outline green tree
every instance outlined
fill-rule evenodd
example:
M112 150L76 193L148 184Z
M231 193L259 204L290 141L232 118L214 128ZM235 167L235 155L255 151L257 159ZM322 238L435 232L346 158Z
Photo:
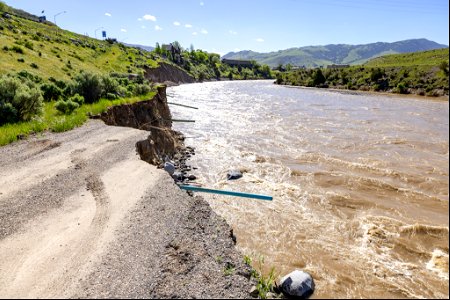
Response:
M288 63L286 66L286 71L290 72L291 71L293 67L292 64Z
M381 79L385 76L385 72L379 68L374 68L376 69L372 69L370 77L372 82L376 82L380 79Z
M439 68L443 71L446 76L450 75L449 74L449 63L447 61L443 61L439 66Z
M159 55L162 55L162 49L159 43L157 41L154 52Z
M325 83L326 81L326 79L322 72L323 71L319 68L320 69L316 69L314 73L312 78L314 87L315 86L319 86Z
M178 41L174 41L172 44L173 47L179 49L181 51L182 51L182 47L180 43Z

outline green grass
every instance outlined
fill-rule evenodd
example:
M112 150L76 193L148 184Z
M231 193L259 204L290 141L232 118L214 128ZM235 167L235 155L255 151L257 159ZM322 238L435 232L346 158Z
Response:
M70 115L64 115L58 112L54 107L55 103L53 102L45 103L43 114L40 117L28 122L24 122L13 124L8 124L0 127L0 146L6 145L18 140L20 138L24 138L34 133L39 133L48 130L55 132L62 132L70 130L83 125L88 119L90 115L97 115L105 111L111 106L134 103L147 100L153 98L156 92L151 92L150 94L143 96L113 100L109 100L103 99L94 104L85 104L75 111Z
M51 77L65 80L69 80L81 70L102 74L114 72L119 73L137 73L145 66L152 68L158 66L158 58L147 52L117 44L110 44L105 41L95 39L63 30L51 24L38 23L24 18L14 16L10 19L0 19L0 44L0 74L14 73L25 70L44 79Z
M364 66L371 67L396 67L419 66L437 66L443 61L449 61L449 48L428 51L411 53L403 54L398 54L388 55L374 59L364 64Z
M112 73L125 74L142 74L144 67L153 68L158 66L160 58L148 52L125 46L119 43L110 43L78 34L60 28L49 22L41 23L30 20L36 17L19 10L21 17L14 15L10 18L0 18L0 76L25 71L41 79L43 83L48 81L51 77L69 82L81 71L99 74L108 74ZM152 93L143 97L137 97L112 101L103 99L94 104L82 106L69 115L63 115L55 110L55 102L45 103L43 113L31 121L5 125L0 128L0 146L8 144L34 133L38 133L47 130L58 132L68 131L85 123L90 115L95 115L104 111L111 106L135 102L152 98L156 93ZM14 13L19 13L11 8L7 8Z
M273 293L276 282L276 274L275 269L273 266L268 274L263 274L264 258L262 255L258 256L258 260L257 267L258 269L253 268L252 266L253 260L251 256L245 255L244 258L244 263L251 267L252 267L251 276L257 281L256 288L258 292L258 297L261 299L266 299L268 294L269 293Z

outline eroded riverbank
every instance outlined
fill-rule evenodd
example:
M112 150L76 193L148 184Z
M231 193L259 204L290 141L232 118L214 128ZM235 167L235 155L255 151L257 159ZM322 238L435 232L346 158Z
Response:
M173 298L247 298L251 285L249 268L244 265L241 253L236 250L230 228L222 218L218 217L203 199L190 197L178 188L167 173L143 161L136 153L136 143L148 139L149 132L130 128L106 126L100 121L90 121L85 125L72 131L60 134L49 133L0 148L0 295L9 298Z

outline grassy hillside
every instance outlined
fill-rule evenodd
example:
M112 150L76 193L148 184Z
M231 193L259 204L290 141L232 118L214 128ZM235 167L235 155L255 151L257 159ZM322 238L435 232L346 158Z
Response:
M157 67L160 61L167 61L153 53L122 45L113 40L101 41L61 29L49 22L41 23L37 22L37 17L23 11L13 9L0 2L0 146L25 137L30 134L48 130L59 132L68 130L81 125L88 119L88 115L95 115L114 105L150 99L155 93L150 83L144 79L144 67L150 68Z
M412 53L400 54L388 55L371 60L364 65L370 67L395 67L418 66L438 66L444 61L449 61L449 48L432 50L429 51Z
M14 16L0 19L0 75L17 72L24 70L46 79L50 77L66 80L71 78L81 70L100 73L108 73L112 72L123 73L138 73L142 66L157 67L157 61L150 53L121 45L116 43L112 44L63 30L51 24L45 24L32 21L28 19Z
M371 91L389 92L405 94L413 94L431 96L440 96L449 95L449 48L406 54L389 55L371 60L367 64L340 69L304 69L283 73L277 74L277 83L281 84L313 87Z

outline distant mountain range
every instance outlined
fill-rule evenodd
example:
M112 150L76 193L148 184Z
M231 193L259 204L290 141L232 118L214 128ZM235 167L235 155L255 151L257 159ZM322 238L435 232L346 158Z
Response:
M386 43L380 42L361 45L336 44L321 46L310 46L277 51L278 52L261 53L250 51L231 52L222 57L224 58L231 59L254 60L262 64L266 64L273 67L290 64L294 66L303 66L310 67L325 66L333 64L348 64L353 65L362 64L374 58L389 54L397 54L431 50L443 48L447 48L448 46L424 39L412 39L391 43Z

